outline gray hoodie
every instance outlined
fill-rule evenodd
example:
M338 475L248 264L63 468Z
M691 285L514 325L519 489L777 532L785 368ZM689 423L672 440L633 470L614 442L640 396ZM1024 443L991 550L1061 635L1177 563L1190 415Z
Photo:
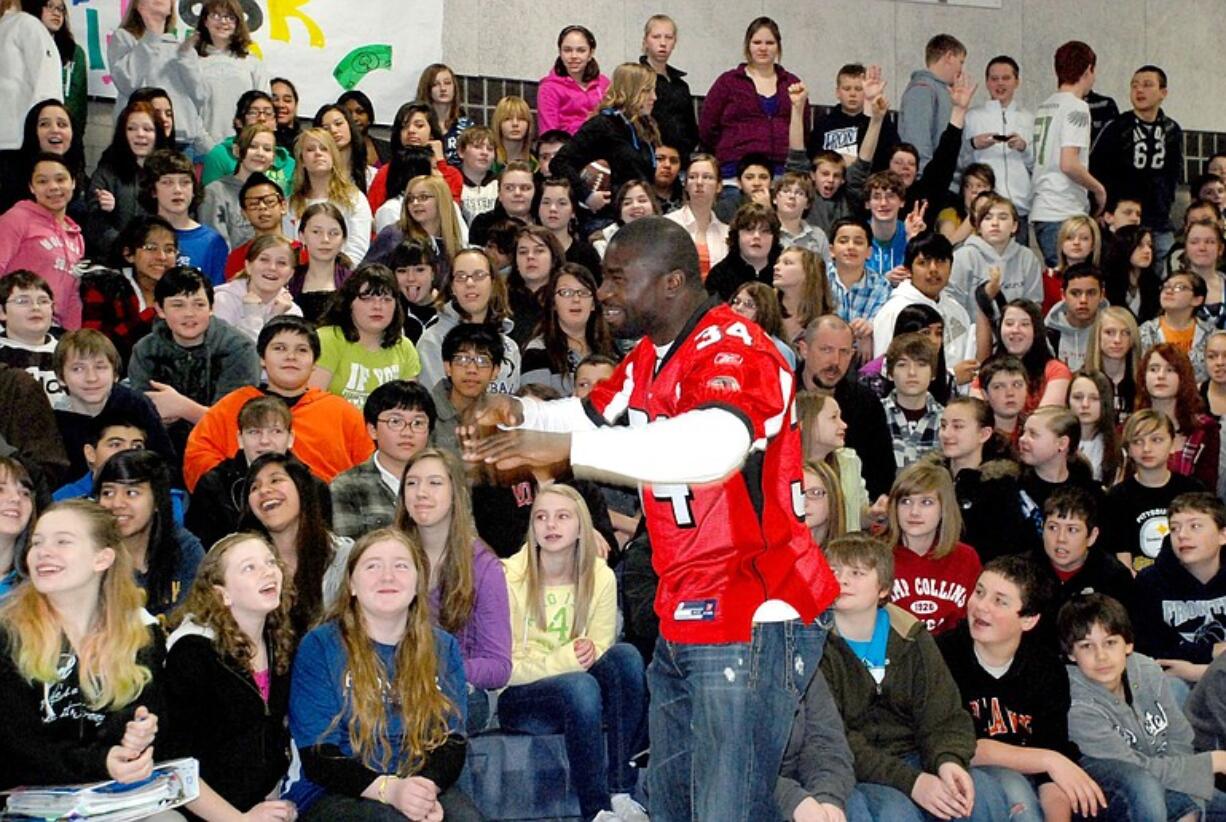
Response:
M437 313L435 322L424 331L417 344L417 349L422 369L416 380L427 390L431 390L445 378L442 355L442 343L447 333L462 322L453 303L448 301ZM514 322L507 318L502 324L503 361L499 372L490 384L488 392L514 394L520 386L521 370L521 355L518 345L508 336Z
M235 249L254 238L255 230L243 212L240 200L240 193L243 182L236 175L228 175L205 185L199 212L199 220L219 233L231 249Z
M952 112L952 103L949 84L939 78L926 68L913 72L901 99L899 110L899 139L914 145L920 154L920 173L931 159Z
M1001 271L1001 294L1006 300L1027 299L1041 305L1043 301L1042 263L1032 250L1012 240L1001 255L980 236L972 234L954 253L948 290L966 310L973 322L979 313L974 291L989 280L989 269L999 267Z
M1068 666L1071 696L1069 716L1069 735L1085 756L1122 761L1142 767L1167 789L1182 792L1204 802L1213 796L1214 786L1211 753L1193 753L1193 729L1172 695L1163 670L1152 658L1133 652L1127 659L1125 677L1131 696L1131 704L1125 703L1102 686L1087 679L1076 666Z
M1076 371L1082 368L1086 358L1087 348L1093 324L1080 328L1073 326L1069 320L1066 304L1062 301L1054 305L1045 320L1049 343L1057 358L1065 362L1071 371ZM1105 303L1100 303L1099 312L1105 307Z

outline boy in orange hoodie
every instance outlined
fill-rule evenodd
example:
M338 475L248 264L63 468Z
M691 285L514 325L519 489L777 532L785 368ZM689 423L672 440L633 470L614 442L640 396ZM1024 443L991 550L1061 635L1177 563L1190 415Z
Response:
M320 351L319 339L312 326L300 317L279 316L265 325L257 340L257 351L268 380L266 387L241 387L224 396L199 420L188 439L184 456L184 480L189 491L194 490L200 476L238 451L238 412L246 401L261 394L281 397L290 407L295 438L291 451L325 482L330 482L335 475L367 460L373 452L373 444L366 432L361 411L340 397L308 386L308 380Z

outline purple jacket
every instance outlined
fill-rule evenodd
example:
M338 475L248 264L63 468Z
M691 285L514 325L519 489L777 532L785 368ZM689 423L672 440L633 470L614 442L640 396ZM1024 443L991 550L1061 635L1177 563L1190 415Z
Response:
M508 683L512 671L510 613L505 575L502 564L490 548L479 538L474 545L474 575L475 597L472 615L462 630L455 635L460 647L467 682L477 688L492 690L502 688ZM429 601L432 614L437 615L440 604L440 591L437 587L429 592Z
M768 156L779 170L786 162L791 104L788 92L789 86L799 82L798 78L776 64L777 87L775 97L777 108L773 116L766 113L752 80L746 73L746 63L741 64L717 77L702 104L699 128L702 143L714 152L722 167L736 164L745 154L757 152Z

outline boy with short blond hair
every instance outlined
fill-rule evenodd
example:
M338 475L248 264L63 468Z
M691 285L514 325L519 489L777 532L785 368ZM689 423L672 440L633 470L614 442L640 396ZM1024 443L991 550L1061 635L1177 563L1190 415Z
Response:
M963 707L955 683L933 639L916 619L888 601L893 579L893 555L889 547L864 533L856 533L831 540L823 549L843 591L833 606L835 626L820 665L844 722L853 756L857 792L863 795L874 819L915 816L917 810L942 817L1003 818L1008 814L1003 794L991 776L969 765L977 747L971 718Z

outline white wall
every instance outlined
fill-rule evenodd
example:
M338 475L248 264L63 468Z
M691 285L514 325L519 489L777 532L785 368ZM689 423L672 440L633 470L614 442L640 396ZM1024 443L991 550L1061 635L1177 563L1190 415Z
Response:
M702 95L719 73L738 63L745 26L756 16L769 15L782 26L784 65L807 82L813 103L832 103L834 76L840 64L855 61L882 64L892 105L896 104L912 70L922 67L924 42L935 33L947 30L968 45L971 77L981 80L987 59L1002 52L1015 57L1023 68L1022 97L1031 108L1055 88L1051 58L1057 46L1069 39L1085 39L1099 55L1098 91L1112 96L1126 110L1131 71L1148 61L1162 66L1168 73L1171 92L1165 109L1187 129L1226 131L1226 96L1221 91L1226 74L1226 7L1224 0L1003 0L1001 9L982 9L886 0L598 0L445 0L444 60L461 74L536 80L552 66L557 32L568 23L588 25L598 39L597 56L606 72L619 62L638 58L643 23L652 13L669 13L679 23L680 39L673 63L688 72L693 93ZM981 88L975 99L987 99Z

